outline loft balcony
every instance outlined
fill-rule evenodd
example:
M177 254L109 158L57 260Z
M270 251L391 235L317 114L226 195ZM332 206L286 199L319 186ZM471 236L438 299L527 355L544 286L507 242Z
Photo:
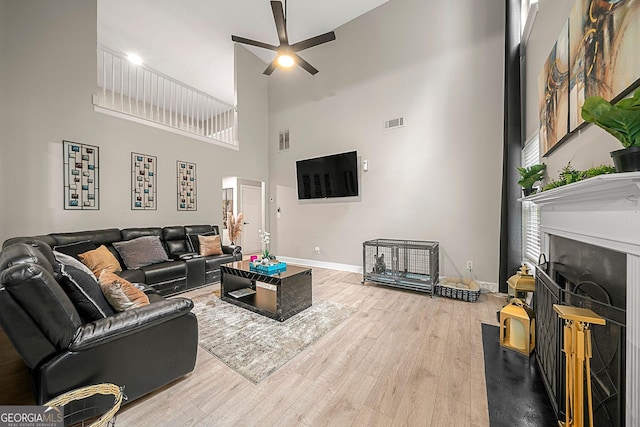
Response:
M147 66L133 64L123 55L100 46L97 51L98 91L93 97L94 110L134 121L207 142L233 149L238 149L237 132L237 111L236 107L163 74Z

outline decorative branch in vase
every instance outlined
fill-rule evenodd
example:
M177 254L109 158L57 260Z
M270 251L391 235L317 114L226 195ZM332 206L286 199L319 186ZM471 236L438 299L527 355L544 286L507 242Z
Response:
M239 238L242 232L243 224L243 217L244 219L243 213L238 213L237 219L230 210L227 214L227 226L228 230L229 238L231 242L231 245L235 245L236 240Z

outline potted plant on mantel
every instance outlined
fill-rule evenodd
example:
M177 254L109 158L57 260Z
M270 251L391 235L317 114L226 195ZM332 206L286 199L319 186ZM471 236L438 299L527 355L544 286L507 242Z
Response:
M544 176L544 172L546 168L546 164L537 164L526 168L518 167L517 169L521 176L521 179L517 182L522 188L523 195L524 197L528 196L537 192L537 188L533 188L535 183L542 180Z
M632 97L623 99L613 104L598 96L593 96L586 99L582 108L581 115L584 120L595 124L615 137L620 141L624 148L610 153L617 172L625 172L640 171L640 89L636 89Z

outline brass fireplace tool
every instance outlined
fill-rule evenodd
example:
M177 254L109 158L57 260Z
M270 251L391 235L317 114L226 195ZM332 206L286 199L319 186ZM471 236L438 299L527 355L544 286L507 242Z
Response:
M565 421L559 421L560 427L584 427L584 383L586 380L589 426L593 427L593 409L591 379L591 368L592 346L590 324L605 325L607 321L589 309L554 304L553 308L564 321L564 336L563 349L566 359L565 384Z

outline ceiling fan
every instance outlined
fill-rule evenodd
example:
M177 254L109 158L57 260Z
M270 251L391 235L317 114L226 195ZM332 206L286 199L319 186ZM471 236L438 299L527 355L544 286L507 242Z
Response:
M289 43L286 25L286 19L281 1L270 1L280 45L277 46L233 35L232 40L236 42L276 51L277 55L262 74L269 75L274 71L277 66L285 67L290 67L297 64L312 75L318 74L318 70L297 54L297 52L325 43L332 41L336 39L335 34L333 31L304 40L290 45Z

